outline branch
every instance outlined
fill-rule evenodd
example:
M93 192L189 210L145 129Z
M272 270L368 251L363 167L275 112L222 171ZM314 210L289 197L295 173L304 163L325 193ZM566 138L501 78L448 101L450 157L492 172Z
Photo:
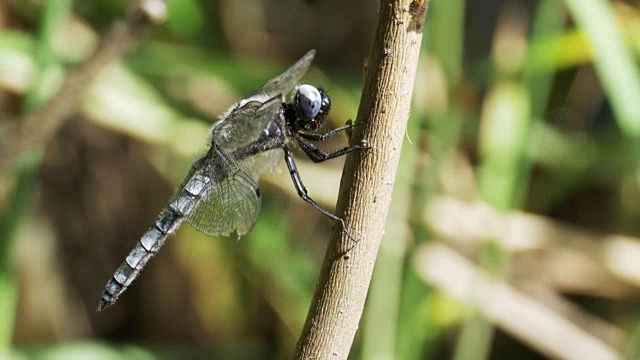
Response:
M296 359L321 358L346 359L353 341L363 309L379 245L383 234L409 113L422 35L422 30L428 2L416 0L381 0L377 27L365 69L365 81L357 121L362 125L362 134L355 132L351 141L371 147L347 158L338 203L338 214L343 214L347 227L358 240L356 245L342 232L334 231L325 256L318 285L296 351Z
M620 359L620 353L601 339L596 337L530 296L496 279L451 249L436 243L419 247L414 260L414 265L419 276L449 296L460 301L471 304L478 308L483 316L509 334L538 350L550 358L573 359ZM581 312L580 315L587 319L592 329L599 327L606 329L607 334L614 338L619 347L624 342L621 330L591 315Z
M93 55L84 63L73 70L66 78L58 93L44 105L33 111L11 122L11 126L1 134L3 140L0 144L0 204L5 199L8 191L7 183L17 162L26 151L46 144L67 119L76 111L82 99L83 94L102 69L109 64L119 59L136 44L145 34L147 29L153 25L163 21L167 11L167 0L137 0L132 5L125 19L116 22L108 33L103 39Z

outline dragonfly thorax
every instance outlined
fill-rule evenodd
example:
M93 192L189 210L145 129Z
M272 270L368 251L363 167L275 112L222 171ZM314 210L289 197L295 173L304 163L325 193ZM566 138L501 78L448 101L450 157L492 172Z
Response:
M295 115L295 121L289 121L294 128L309 131L314 131L319 129L324 123L331 106L330 98L322 88L317 88L311 85L303 84L298 87L292 103L292 110L296 113L290 115Z

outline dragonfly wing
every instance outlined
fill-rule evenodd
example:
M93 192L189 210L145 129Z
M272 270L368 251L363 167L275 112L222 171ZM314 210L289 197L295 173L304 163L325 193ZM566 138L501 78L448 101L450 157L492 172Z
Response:
M241 147L245 146L257 140L270 123L278 116L282 108L282 97L276 96L263 102L256 100L252 100L245 103L241 102L234 108L220 121L213 126L211 130L212 132L213 142L229 152Z
M289 94L293 88L297 85L308 70L315 56L316 51L312 49L306 53L303 57L283 73L267 82L253 93L252 96L264 95L268 97L273 97L279 94L281 94L285 96Z
M223 235L228 236L234 231L241 235L246 234L253 227L259 212L261 201L260 189L256 181L244 167L243 163L236 163L224 151L214 144L210 150L205 164L193 175L191 179L200 179L195 186L201 186L199 199L189 211L185 213L187 221L196 229L208 235L214 236ZM188 190L189 183L180 192Z
M214 142L229 152L255 141L260 135L282 110L282 104L285 100L285 96L289 94L307 71L315 55L315 50L311 50L282 74L270 80L251 95L230 108L228 112L221 116L221 120L214 124L211 130Z
M253 156L248 157L240 161L240 166L247 171L244 171L248 174L257 182L260 176L267 171L274 171L283 158L284 154L282 148L273 149L261 152Z

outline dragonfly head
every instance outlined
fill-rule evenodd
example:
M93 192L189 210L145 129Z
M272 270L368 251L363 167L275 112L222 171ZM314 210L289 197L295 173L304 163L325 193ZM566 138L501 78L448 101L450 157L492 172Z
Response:
M301 84L298 88L294 97L293 106L296 111L298 124L299 128L309 131L314 131L319 129L324 123L331 106L330 98L322 88L317 88L311 85L305 84Z

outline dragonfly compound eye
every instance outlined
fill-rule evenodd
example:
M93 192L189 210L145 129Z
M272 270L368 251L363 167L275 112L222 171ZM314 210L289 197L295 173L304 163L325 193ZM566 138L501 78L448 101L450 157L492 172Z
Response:
M307 84L299 85L295 98L295 104L300 116L306 120L312 120L317 116L321 109L322 101L322 96L319 90L313 86Z

